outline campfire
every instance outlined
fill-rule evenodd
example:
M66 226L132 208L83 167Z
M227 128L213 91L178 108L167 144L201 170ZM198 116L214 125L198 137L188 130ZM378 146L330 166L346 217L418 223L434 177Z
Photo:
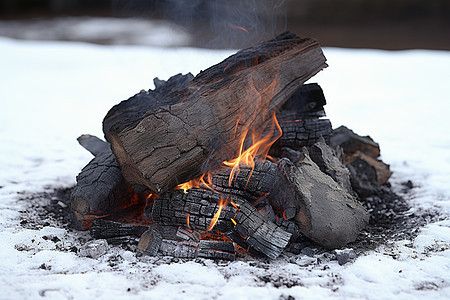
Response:
M178 74L166 81L154 79L155 89L141 92L113 107L104 118L103 129L107 142L91 135L83 135L77 140L96 157L77 175L77 184L71 196L74 223L78 229L89 230L97 239L135 235L140 237L139 250L148 255L170 255L176 257L234 260L237 249L261 257L276 258L301 240L307 239L327 249L340 248L354 241L369 221L368 207L357 201L377 193L391 175L388 166L379 160L379 146L370 137L360 137L344 126L333 130L330 121L325 118L325 97L319 84L303 84L328 65L317 41L287 32L275 38L250 48L242 50L195 76Z

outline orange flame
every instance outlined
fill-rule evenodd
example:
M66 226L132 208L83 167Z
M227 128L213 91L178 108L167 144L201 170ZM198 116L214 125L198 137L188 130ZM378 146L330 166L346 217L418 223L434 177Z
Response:
M211 187L212 181L212 177L211 173L208 171L204 173L199 177L195 178L189 181L179 185L174 188L177 189L183 189L185 194L186 192L187 194L187 190L193 188L201 188L205 187L214 191L216 191Z
M190 213L187 213L187 219L186 220L187 228L190 228Z
M213 217L211 221L210 225L206 231L210 231L214 227L218 220L220 216L220 214L223 208L226 207L226 206L228 202L228 198L225 199L221 198L218 204L218 209L214 216Z
M258 155L258 160L264 161L268 157L268 153L270 148L277 139L282 135L282 131L274 112L272 120L269 134L261 138L262 133L256 133L254 129L252 132L252 141L254 142L250 147L243 151L244 146L244 142L248 133L248 129L245 133L241 139L240 145L239 152L237 157L228 161L223 162L224 165L232 168L229 178L229 185L231 186L232 182L239 172L239 168L240 164L251 167L252 169L248 178L249 180L254 169L255 159ZM274 137L275 131L275 126L278 132Z
M244 143L247 139L249 131L249 126L240 132L239 150L238 151L237 157L222 163L224 165L232 168L229 178L229 187L240 170L239 168L240 164L251 167L251 171L247 181L247 185L253 172L256 156L261 162L268 158L273 159L268 154L271 147L276 140L281 137L282 131L274 111L270 124L269 133L263 137L264 130L260 128L256 129L252 127L251 136L251 140L253 144L248 148L244 150ZM264 100L273 98L277 89L278 81L278 73L268 86L267 86L260 92L255 85L253 78L252 77L250 83L258 98L258 110L263 111L267 110L270 101L262 101ZM207 188L215 191L211 186L212 183L210 170L197 177L188 182L178 185L175 189L183 189L186 194L187 190L193 188ZM236 121L234 132L234 139L238 133L238 128L240 120L239 116ZM263 108L262 103L266 103Z
M241 30L247 33L248 34L249 34L248 30L241 26L239 26L229 23L228 25L230 28L237 29Z

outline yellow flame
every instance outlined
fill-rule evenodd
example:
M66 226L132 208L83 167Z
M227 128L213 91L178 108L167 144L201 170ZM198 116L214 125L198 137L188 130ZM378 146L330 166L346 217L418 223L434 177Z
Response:
M251 175L253 171L255 162L255 158L258 156L259 160L264 161L268 157L268 153L270 148L277 139L282 135L282 131L280 126L277 120L275 113L273 113L273 117L269 134L262 138L261 139L261 134L258 134L254 131L252 131L252 140L254 143L248 148L244 152L244 143L248 132L245 133L241 139L240 144L238 155L237 157L228 161L223 162L223 165L227 166L232 168L229 178L229 186L231 186L232 182L239 172L239 168L241 164L252 168L248 179L250 179ZM278 132L274 137L275 130L275 126Z
M226 205L228 201L228 197L227 199L220 198L220 200L218 204L218 209L214 216L213 217L211 221L210 225L206 231L210 231L214 227L218 220L220 216L220 214L222 210Z

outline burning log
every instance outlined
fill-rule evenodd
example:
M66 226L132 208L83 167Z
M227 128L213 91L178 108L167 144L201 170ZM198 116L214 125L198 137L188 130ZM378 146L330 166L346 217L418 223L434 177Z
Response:
M191 189L186 193L182 190L173 190L155 199L152 211L152 220L164 225L172 225L185 226L188 228L207 232L212 230L217 231L226 235L233 241L245 249L250 253L259 256L264 255L270 258L276 258L288 244L291 234L283 230L268 220L262 215L247 201L238 197L227 199L221 194L211 190Z
M77 176L77 185L72 194L72 208L81 228L85 229L94 222L91 232L95 237L112 238L143 233L137 248L149 255L166 255L189 258L201 257L233 260L236 254L233 242L254 255L277 258L290 242L306 237L327 248L337 248L355 240L358 234L368 221L367 212L355 199L349 179L349 172L328 144L332 133L330 120L320 118L324 116L325 97L319 85L311 84L300 87L305 81L325 67L325 59L318 43L311 39L302 39L289 32L252 48L243 50L197 75L176 75L165 81L154 79L155 89L142 92L110 109L103 122L103 130L109 143L92 136L79 137L80 143L96 156ZM140 221L130 225L117 219L117 210L139 207ZM354 154L345 151L346 159L351 160ZM213 235L220 235L220 240L209 240ZM336 144L345 144L333 135ZM266 159L269 150L272 157L272 162ZM147 205L143 214L144 201Z
M194 79L192 75L177 75L165 82L155 80L156 89L142 92L112 108L104 119L103 130L121 167L123 175L130 184L139 192L139 186L144 186L160 195L180 184L218 166L235 154L242 139L251 128L263 130L274 110L279 107L308 79L325 67L325 59L317 41L310 39L302 39L291 33L284 33L276 38L254 47L242 50L218 64L198 74Z
M325 116L324 106L326 102L322 89L317 83L305 85L298 89L284 105L280 109L277 113L277 117L283 134L272 146L270 150L270 155L277 157L282 156L282 147L288 147L294 149L300 149L305 146L309 147L315 143L322 137L328 142L333 131L331 123L328 119L318 119Z
M74 215L73 222L76 228L83 230L88 229L92 224L92 220L109 216L117 211L137 204L141 202L139 196L130 189L129 185L125 182L118 164L107 143L94 136L84 135L78 139L81 145L96 156L81 171L77 178L77 183L71 195L72 200L71 204Z

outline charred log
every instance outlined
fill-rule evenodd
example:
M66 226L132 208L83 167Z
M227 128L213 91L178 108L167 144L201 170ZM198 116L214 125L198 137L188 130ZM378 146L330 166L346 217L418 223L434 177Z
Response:
M292 121L300 119L311 118L317 118L325 116L324 106L326 105L326 100L322 90L320 86L316 83L306 84L299 88L286 102L279 110L277 113L277 117L279 121Z
M313 119L299 119L287 121L280 121L280 126L283 133L279 140L271 147L270 154L274 156L281 156L283 146L298 150L305 146L311 146L318 141L322 137L328 142L333 131L332 129L331 122L327 119L319 119L315 118Z
M286 246L291 236L291 234L281 229L261 215L249 202L238 197L230 198L228 204L221 207L221 203L225 204L227 200L223 198L225 196L210 190L190 189L186 194L181 190L173 190L155 199L152 212L154 221L162 224L186 226L191 229L204 231L208 231L212 230L220 232L226 235L232 240L252 254L260 256L264 255L270 258L276 258ZM217 220L213 221L216 215Z
M280 106L307 80L326 66L323 54L317 41L310 39L302 39L291 33L284 33L278 37L252 48L242 50L218 64L202 72L195 77L178 75L167 82L155 81L156 89L140 93L112 108L104 120L104 132L120 164L126 180L135 187L142 185L159 194L163 193L182 183L218 166L222 162L232 157L239 147L240 137L250 128L264 128L273 111Z
M372 193L371 191L377 190L378 186L386 183L392 174L388 165L377 158L380 156L380 146L369 136L359 136L345 126L341 126L333 131L330 141L331 145L335 148L341 147L344 153L343 158L344 164L347 165L352 172L352 182L355 182L354 188L357 192L362 191L362 195L366 195ZM372 178L373 169L375 172L375 178ZM368 164L368 168L362 168Z
M77 229L84 230L88 229L92 224L92 220L109 216L117 211L140 203L142 200L129 186L125 181L115 157L109 148L109 144L93 136L87 135L83 135L78 139L81 145L96 156L84 167L76 178L77 184L71 194L71 202L72 210L74 215L73 220L74 225Z
M100 219L96 219L92 221L92 225L89 229L90 234L97 239L104 239L120 237L127 236L135 236L139 237L149 228L146 226L134 225L128 224L124 224L117 222L109 220Z
M202 258L226 260L235 260L235 248L233 242L208 240L200 240L200 232L193 230L189 230L182 226L164 226L153 224L141 237L138 247L144 253L151 256L162 256L169 255L173 257L184 258Z

